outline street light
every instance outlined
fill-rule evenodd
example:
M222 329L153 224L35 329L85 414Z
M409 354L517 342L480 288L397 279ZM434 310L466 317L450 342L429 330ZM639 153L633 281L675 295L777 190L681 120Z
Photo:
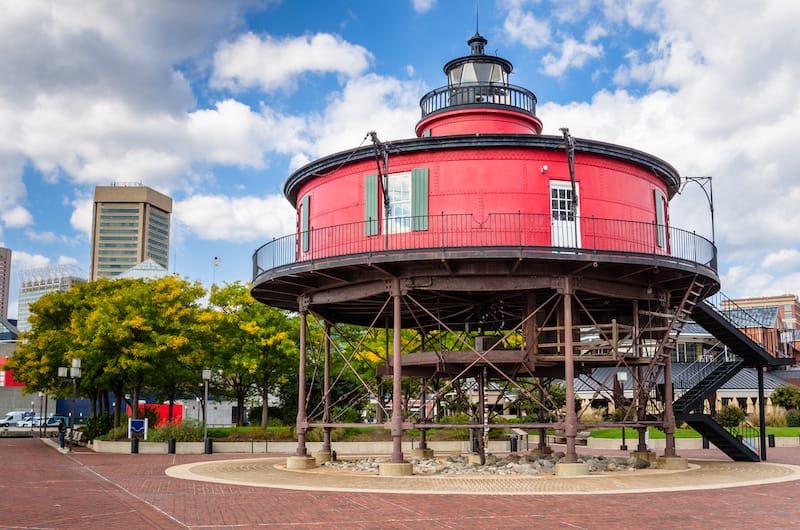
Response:
M208 384L211 377L211 369L206 368L202 370L202 378L204 382L203 407L203 416L204 438L204 443L207 444L208 433L207 424L208 391Z
M41 391L39 391L38 394L40 401L40 413L39 430L39 434L40 438L43 437L43 431L46 427L46 413L43 409L43 398L45 394Z
M688 183L693 182L700 186L706 196L709 205L711 217L711 221L712 243L715 243L715 235L714 212L713 195L712 176L700 176L698 177L684 177L678 193L682 193ZM705 188L707 184L709 188Z
M81 358L73 358L72 361L71 367L59 367L58 372L59 378L63 380L71 379L73 388L70 422L69 453L72 452L75 424L77 381L81 376Z

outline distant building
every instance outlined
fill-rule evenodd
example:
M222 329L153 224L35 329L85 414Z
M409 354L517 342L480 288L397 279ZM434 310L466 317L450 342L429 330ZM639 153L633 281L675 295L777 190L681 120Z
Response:
M0 318L4 319L8 317L8 310L9 294L11 267L11 256L12 252L9 248L0 247Z
M140 279L155 279L162 278L169 275L168 270L151 259L148 259L140 263L121 273L117 278Z
M148 187L140 185L113 185L95 187L93 219L90 280L95 280L104 277L116 277L149 258L165 269L168 269L170 222L172 207L172 199Z
M767 324L774 324L774 332L777 336L776 342L780 344L779 348L788 356L794 356L800 363L800 325L798 325L798 316L800 312L800 302L796 294L781 294L783 295L735 299L730 301L740 308L741 313L747 313Z
M86 281L86 276L84 272L74 265L58 265L49 267L24 270L20 272L21 283L20 290L17 328L20 332L32 329L29 321L30 313L29 306L45 294L60 291L67 291L76 283Z
M743 309L774 307L778 308L778 315L787 329L791 330L798 329L798 315L800 312L800 302L797 295L791 294L782 294L784 295L734 299L731 301Z

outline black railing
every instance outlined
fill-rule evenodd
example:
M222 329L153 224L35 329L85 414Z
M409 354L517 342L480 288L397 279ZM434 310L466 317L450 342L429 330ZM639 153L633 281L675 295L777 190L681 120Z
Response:
M459 106L478 105L482 106L493 105L508 107L528 113L535 117L537 98L531 91L521 87L505 84L479 83L463 83L456 86L447 86L436 89L426 94L421 98L420 103L423 119L429 115L445 109Z
M784 338L775 328L777 321L768 321L760 314L758 309L742 307L719 290L715 295L704 300L708 306L738 329L754 342L771 354L780 357L793 357L789 343L784 342Z
M264 272L280 267L323 259L389 252L468 250L477 256L490 254L494 250L562 254L569 253L581 254L603 252L664 257L704 265L716 271L716 248L709 240L692 232L653 223L576 216L576 221L554 219L548 214L499 213L478 221L473 214L448 214L390 219L381 223L374 221L358 222L319 228L274 239L256 250L253 257L254 278ZM383 233L369 236L378 229Z

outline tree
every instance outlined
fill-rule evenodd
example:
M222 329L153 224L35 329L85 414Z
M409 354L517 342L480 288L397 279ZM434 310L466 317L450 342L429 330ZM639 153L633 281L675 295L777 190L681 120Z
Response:
M786 384L778 387L774 390L770 397L774 405L780 406L790 410L800 408L800 387Z
M210 344L226 384L236 399L238 411L237 424L242 425L246 418L244 411L246 398L253 392L260 394L264 404L262 411L262 426L266 428L268 420L268 397L270 389L278 375L285 372L296 349L296 327L283 312L260 303L251 296L248 286L236 282L219 288L213 287L210 299L211 311L205 317L209 324Z

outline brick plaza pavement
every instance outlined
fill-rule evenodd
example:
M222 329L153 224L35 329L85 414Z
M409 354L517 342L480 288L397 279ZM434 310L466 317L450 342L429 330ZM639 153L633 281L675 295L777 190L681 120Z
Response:
M0 480L0 528L80 528L84 529L211 528L344 528L348 529L473 528L608 528L787 529L800 527L800 481L710 490L615 495L430 495L299 491L197 482L166 477L165 468L185 463L247 458L243 455L124 455L98 454L82 449L70 455L63 454L38 439L0 439L0 461L3 465ZM800 448L769 449L769 462L800 464ZM720 455L712 451L681 451L683 456L708 458Z

